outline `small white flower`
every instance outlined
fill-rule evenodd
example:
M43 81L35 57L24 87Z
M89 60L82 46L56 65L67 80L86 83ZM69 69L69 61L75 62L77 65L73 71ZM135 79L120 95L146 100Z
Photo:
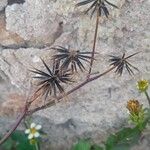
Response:
M40 135L41 134L37 131L39 130L43 127L40 125L36 125L35 123L31 123L30 128L25 130L25 134L28 134L28 139L38 138Z
M30 128L33 128L37 125L35 123L31 123Z
M30 129L26 129L25 132L25 134L29 134L30 133Z

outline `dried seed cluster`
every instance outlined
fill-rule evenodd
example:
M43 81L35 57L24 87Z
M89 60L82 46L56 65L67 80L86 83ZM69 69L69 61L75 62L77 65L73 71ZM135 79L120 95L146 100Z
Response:
M134 56L135 55L139 53L135 53L126 57L125 58L125 53L121 56L123 57L114 56L110 55L110 57L111 57L109 61L112 63L110 65L116 66L114 67L116 68L115 73L116 73L120 75L122 75L124 68L126 68L126 69L130 75L134 75L134 73L132 69L139 71L139 70L130 63L128 61L129 58Z
M62 85L63 83L67 84L71 82L73 82L71 77L71 73L67 70L63 71L63 72L59 70L60 68L59 69L59 64L58 62L53 64L53 69L51 70L45 62L43 59L42 61L46 69L46 72L36 69L35 70L31 70L32 72L36 74L36 76L34 78L38 79L39 83L38 84L39 87L37 91L38 92L42 90L42 94L45 96L45 100L48 96L48 95L52 95L52 93L55 97L57 95L57 91L60 91L58 92L63 93L64 91L64 89Z
M57 54L53 56L53 58L56 62L57 61L61 63L61 69L64 70L71 69L72 73L77 72L78 72L78 68L79 69L82 71L86 70L84 64L84 62L90 63L91 57L92 59L91 54L93 53L89 52L81 52L78 50L73 50L69 49L59 46L57 47L51 49L53 49L57 51Z
M33 77L37 79L38 79L38 89L36 92L42 91L42 95L46 97L45 98L46 100L49 95L53 95L56 97L58 93L63 93L64 91L63 84L67 84L75 81L72 80L72 74L79 71L78 70L84 71L85 69L86 71L84 64L82 63L86 62L89 63L91 58L91 52L82 52L68 49L61 46L56 46L58 47L53 47L52 49L56 50L57 54L56 54L52 57L54 62L53 65L53 69L51 70L48 66L44 60L42 60L43 63L46 69L46 72L38 69L31 70L32 72L36 74L37 75Z
M86 5L92 3L90 7L85 11L85 15L86 14L91 10L92 11L91 14L91 18L95 12L98 11L98 15L101 16L103 12L104 14L108 19L109 14L110 14L108 10L107 5L109 5L115 8L119 8L117 6L113 4L106 0L87 0L80 2L75 6L81 6Z
M60 46L50 48L56 51L56 54L52 57L54 62L51 70L44 60L42 60L43 64L45 67L46 71L42 71L38 69L35 69L31 71L37 75L33 77L37 79L38 79L39 83L38 84L38 88L37 92L42 91L42 95L44 95L46 100L49 95L52 95L56 97L58 92L63 93L64 91L63 84L68 84L74 81L72 79L72 74L77 72L82 71L82 72L86 70L85 63L92 63L90 62L94 60L93 56L92 58L94 51L90 52L83 52L79 50L74 50ZM92 17L95 12L97 12L98 16L98 17L102 15L102 13L107 17L108 17L110 13L109 12L107 6L111 6L115 8L119 8L117 6L111 3L107 0L85 0L76 4L76 6L84 6L88 4L92 3L90 7L84 12L87 13L92 10L91 15ZM112 63L110 65L116 68L115 73L122 75L124 68L127 70L130 75L134 75L133 69L138 71L138 69L128 62L128 59L133 56L137 54L137 53L132 54L132 55L125 57L125 54L121 57L111 55L111 57L109 61ZM94 31L97 32L97 30ZM96 41L97 40L93 41L96 42Z

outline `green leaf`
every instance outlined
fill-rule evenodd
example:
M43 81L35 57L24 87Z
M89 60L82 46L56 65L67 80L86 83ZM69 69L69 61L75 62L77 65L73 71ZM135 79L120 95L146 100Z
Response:
M91 150L91 143L87 140L80 140L78 143L73 146L72 150Z
M30 143L27 137L24 133L23 131L18 131L18 130L14 132L11 136L12 139L15 143L15 150L35 150L35 146L30 144Z
M136 128L124 128L120 131L113 135L110 135L107 140L105 144L106 148L106 150L128 150L130 147L131 146L137 143L138 143L138 139L140 138L141 132L138 127L134 127Z
M145 111L146 111L146 115L145 120L150 121L150 109L148 108L146 108Z
M35 146L30 144L30 143L27 137L24 133L25 132L17 130L15 131L14 131L10 137L11 138L8 138L6 142L1 146L2 150L35 150Z
M144 121L141 123L141 130L145 129L147 125L148 123L149 125L150 119L150 109L148 108L146 108L144 109L145 115Z
M2 150L11 150L13 146L13 140L10 138L9 137L5 143L1 145Z
M93 144L90 150L103 150L103 148L99 146L94 144L94 146Z

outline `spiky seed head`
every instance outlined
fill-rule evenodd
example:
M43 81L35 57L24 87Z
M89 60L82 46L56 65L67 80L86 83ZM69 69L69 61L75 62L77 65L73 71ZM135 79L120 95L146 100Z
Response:
M61 70L65 70L69 69L73 72L72 73L78 72L78 70L84 71L85 69L86 71L84 63L90 63L91 58L92 60L91 54L93 53L89 52L82 52L78 50L74 50L67 48L69 49L59 46L51 48L55 50L56 50L57 53L53 56L53 58L55 61L59 61L61 65L59 66L61 66Z
M92 3L90 7L85 11L85 15L86 14L91 10L92 10L91 14L91 18L95 12L98 11L98 15L101 16L102 15L102 11L106 17L108 17L110 13L109 12L107 6L108 5L109 5L115 8L119 8L117 6L111 3L107 0L84 0L84 1L77 3L76 6L82 6Z
M129 63L128 59L139 53L138 51L137 53L135 53L126 57L125 56L125 52L122 56L122 57L110 55L111 58L108 60L111 62L110 65L115 67L116 68L115 73L119 74L121 76L123 72L123 71L125 68L130 75L134 75L133 69L137 71L140 71L130 63Z
M63 93L64 91L63 85L61 84L67 84L73 82L72 79L71 74L68 70L61 72L63 71L59 71L59 63L57 62L53 64L53 69L51 70L48 66L44 60L42 60L43 63L46 69L46 71L44 71L34 68L36 69L32 70L31 71L37 75L33 77L38 80L38 88L37 92L42 92L42 95L46 97L45 98L46 100L49 95L54 95L56 97L58 93L59 91L59 93Z

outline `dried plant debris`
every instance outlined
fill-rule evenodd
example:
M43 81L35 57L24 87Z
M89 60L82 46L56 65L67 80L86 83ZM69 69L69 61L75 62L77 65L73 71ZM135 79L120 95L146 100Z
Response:
M128 59L139 53L140 52L135 53L126 57L125 56L125 52L122 57L114 56L110 55L110 57L111 57L109 61L110 61L112 66L116 67L115 73L119 74L121 76L123 72L124 68L126 68L126 69L130 75L134 75L133 69L139 71L139 70L130 63L129 64Z
M86 63L84 62L90 63L90 61L92 58L91 56L92 52L81 52L78 50L72 50L68 48L69 49L59 46L51 48L55 50L58 52L58 53L53 56L53 59L60 62L61 66L61 69L64 70L71 69L72 73L77 72L78 72L78 69L82 71L86 70L85 67L84 63Z
M32 72L36 74L37 75L33 77L39 80L38 87L39 85L39 87L37 91L37 92L41 91L43 96L45 96L45 99L47 99L47 97L51 95L52 97L52 95L56 97L58 93L63 93L64 91L64 89L62 85L64 82L64 84L68 84L72 82L73 82L71 77L71 73L67 70L62 72L62 70L61 72L59 68L59 64L58 62L53 64L53 69L51 70L45 62L43 59L42 61L46 69L46 72L42 71L38 69L31 70Z
M107 6L108 5L109 5L115 8L119 8L117 6L106 0L87 0L77 3L76 7L77 6L81 6L92 3L90 7L85 11L85 15L86 14L90 11L91 11L91 18L95 12L96 11L98 11L99 16L103 15L102 14L102 13L107 17L108 17L110 13L109 12Z

